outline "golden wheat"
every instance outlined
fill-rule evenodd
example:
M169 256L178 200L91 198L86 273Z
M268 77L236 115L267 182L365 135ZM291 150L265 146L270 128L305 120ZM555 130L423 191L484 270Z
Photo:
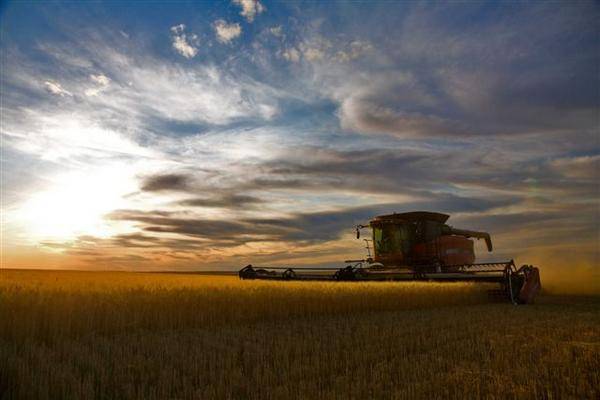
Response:
M469 284L284 282L240 281L236 277L181 274L1 271L0 290L0 390L6 398L199 398L203 399L314 398L596 398L600 387L597 370L600 365L600 302L597 298L542 296L538 305L517 307L507 304L487 304L486 287Z

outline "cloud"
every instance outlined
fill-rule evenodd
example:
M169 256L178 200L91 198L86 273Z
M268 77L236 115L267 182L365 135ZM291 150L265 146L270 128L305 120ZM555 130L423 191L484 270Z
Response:
M110 79L106 76L102 74L97 74L99 75L90 75L90 79L97 84L101 86L108 86L110 82Z
M241 7L242 9L240 13L241 16L245 17L248 22L252 23L255 17L265 11L264 6L257 0L233 0L233 3Z
M354 40L350 42L344 39L328 38L318 35L312 38L300 41L294 45L285 48L278 53L285 59L291 62L299 62L302 58L309 63L320 63L329 65L339 63L346 63L360 59L373 51L374 47L369 41L363 40Z
M45 81L44 84L45 88L49 93L60 96L73 96L72 93L63 88L60 83L55 82L51 81Z
M105 43L90 39L81 43L82 48L73 43L60 48L60 54L76 53L90 61L89 69L81 64L75 65L57 60L60 82L69 82L68 91L59 84L59 80L48 81L49 85L40 85L36 79L44 72L28 61L2 70L3 82L10 82L11 89L3 99L4 105L2 131L3 143L15 151L47 161L60 162L67 166L107 162L118 157L131 157L128 162L132 165L155 163L159 167L171 157L179 157L182 142L168 139L176 136L196 134L216 130L233 123L255 123L273 118L279 111L278 103L286 94L235 70L224 71L211 65L198 65L191 68L133 52L127 53ZM85 97L80 101L68 103L68 107L47 99L44 93L51 90L64 98L86 93L88 89L102 89L102 95ZM193 150L196 154L208 154L214 152L198 142ZM93 54L86 51L89 45L94 48ZM50 46L52 55L57 47ZM181 133L181 127L186 127L186 132ZM216 133L205 138L216 137Z
M556 13L548 6L520 7L519 13L491 19L481 24L474 24L471 19L477 8L448 6L438 7L408 7L400 17L387 7L372 7L373 16L364 24L371 23L372 33L362 32L348 41L348 30L338 27L333 29L327 19L316 22L297 35L290 35L295 41L287 41L278 56L292 62L297 62L315 90L339 104L338 115L343 128L354 133L387 136L403 139L428 139L453 138L472 140L477 137L521 136L543 134L547 136L591 134L598 126L597 111L600 101L596 88L600 83L595 72L600 60L589 39L598 32L591 15L595 14L588 5L565 7L564 13ZM411 82L403 82L402 77L408 75L412 77ZM531 41L523 42L522 37L531 37Z
M106 76L102 74L91 74L90 79L95 85L94 87L90 88L85 91L86 96L95 96L107 89L109 87L111 80Z
M186 25L180 24L170 28L172 36L172 46L178 53L184 57L189 59L193 58L197 55L198 51L198 39L197 35L193 34L188 36L185 32Z
M330 54L331 50L334 46L332 41L322 36L317 36L309 40L304 40L297 45L301 52L304 59L310 62L328 61L331 60Z
M224 194L224 195L209 197L201 197L188 199L178 202L179 205L191 207L223 208L232 209L238 209L253 208L259 204L266 203L266 201L260 198L248 195L232 194Z
M288 61L296 63L300 61L301 54L300 53L296 48L292 47L286 49L281 52L281 56Z
M192 180L190 176L186 174L176 174L167 174L152 176L147 178L142 182L141 189L143 191L149 192L170 191L186 191L190 189L192 185Z
M350 97L342 103L340 114L341 123L344 128L353 130L362 133L385 133L403 138L429 136L460 135L465 135L470 133L468 128L457 121L452 121L435 115L416 112L409 112L392 108L389 104L383 103L375 99L363 99Z
M110 91L110 95L95 96L93 100L98 109L104 112L113 112L136 119L135 125L144 124L152 125L161 120L170 123L192 123L210 125L221 125L244 119L268 119L276 114L278 98L287 94L273 89L268 85L234 71L220 69L213 65L201 65L190 68L147 57L137 57L112 50L104 48L100 57L104 58L104 68L116 82L131 82L127 87L116 87ZM142 126L144 130L157 128L154 126ZM114 120L122 117L115 115L109 119Z
M50 112L43 110L24 109L6 119L4 129L10 132L4 143L21 152L48 161L60 162L69 167L71 163L81 166L103 161L110 165L111 158L130 157L139 160L156 155L154 151L146 147L141 146L130 137L122 132L106 126L100 121L90 118L86 112L76 107L65 109L59 106L50 108ZM18 123L19 118L24 118L28 123Z
M213 22L213 28L218 41L222 43L227 44L231 43L234 39L240 36L242 32L241 26L237 23L228 23L224 20L220 19Z
M365 41L355 40L348 45L346 49L341 49L335 54L334 59L341 62L346 62L354 60L359 58L372 51L373 47L370 42Z
M110 219L118 221L131 221L141 223L141 227L145 232L178 234L186 236L212 240L217 244L228 242L236 244L241 244L253 241L263 241L267 239L274 239L272 227L252 221L230 219L213 219L183 215L161 211L142 212L133 210L117 210L106 216ZM278 231L287 230L282 228Z
M270 27L268 30L273 36L278 37L284 37L283 28L281 25L277 25L277 26Z
M551 161L551 166L557 170L563 175L568 178L590 180L594 180L597 184L600 172L600 155L594 155L592 156L586 156L563 158L559 158Z
M129 68L123 78L133 82L132 88L121 93L121 97L114 96L110 101L114 104L121 104L133 113L138 114L153 121L158 117L171 121L188 122L200 122L221 125L237 120L259 118L257 119L269 118L272 113L266 115L264 105L277 109L277 98L285 94L273 90L267 85L254 81L248 77L220 69L211 65L187 69L177 66L155 62L139 66L136 59L128 62Z
M457 224L483 230L490 230L503 245L498 248L499 256L513 257L517 254L529 253L539 251L566 251L572 254L575 249L589 254L579 254L588 259L593 259L593 252L597 252L598 229L595 220L589 218L597 209L597 205L587 204L554 204L550 207L535 209L526 209L515 212L492 212L479 215L465 215L457 217ZM592 250L592 254L588 253Z
M318 61L322 60L325 56L325 52L321 49L320 48L304 46L302 50L303 55L305 59L311 62Z
M145 177L142 181L139 189L144 192L183 192L196 195L206 192L207 188L202 180L196 180L193 175L185 173L168 173L155 175ZM176 201L175 204L187 207L223 208L236 209L251 208L258 204L265 203L263 199L245 194L229 193L222 189L220 194L214 194L210 196L194 197Z
M461 197L447 194L416 202L375 204L356 207L339 207L333 210L316 212L298 212L279 217L252 217L228 219L213 219L162 211L143 212L132 210L118 210L109 214L108 218L114 220L139 222L143 231L155 233L168 233L200 238L217 242L229 242L236 245L253 242L275 241L292 243L299 242L307 244L321 243L339 239L344 232L350 232L356 224L366 222L375 216L398 211L420 209L441 211L439 212L483 211L497 207L500 202L481 199Z
M444 67L433 74L397 69L393 71L371 73L368 80L359 79L342 82L329 71L324 88L330 88L330 95L340 102L338 114L342 128L359 133L392 135L401 138L419 138L521 135L542 133L555 134L590 132L598 125L594 115L595 104L600 104L600 98L584 94L588 90L583 88L579 94L573 94L560 74L549 74L543 79L537 78L524 82L512 78L507 71L490 71L482 66L480 70L467 72L464 68ZM552 92L562 92L574 97L570 107L564 107L559 96L539 94Z

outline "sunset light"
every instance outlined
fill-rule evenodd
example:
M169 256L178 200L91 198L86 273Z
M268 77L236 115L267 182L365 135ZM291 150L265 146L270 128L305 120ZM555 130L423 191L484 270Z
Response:
M40 241L65 241L72 240L82 235L91 235L101 237L107 237L116 232L104 218L107 213L118 208L123 208L126 204L125 195L135 189L134 177L128 177L122 168L103 168L95 171L72 173L56 177L54 181L48 183L48 188L39 192L34 193L31 197L17 212L24 224L28 239Z

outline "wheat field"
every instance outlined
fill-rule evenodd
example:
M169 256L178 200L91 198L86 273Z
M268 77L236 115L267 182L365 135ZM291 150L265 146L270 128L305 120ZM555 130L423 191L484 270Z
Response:
M542 294L534 306L488 303L485 286L462 283L366 283L241 281L233 276L149 273L26 271L1 270L0 291L0 391L2 399L414 399L446 398L525 399L599 398L600 392L600 297Z

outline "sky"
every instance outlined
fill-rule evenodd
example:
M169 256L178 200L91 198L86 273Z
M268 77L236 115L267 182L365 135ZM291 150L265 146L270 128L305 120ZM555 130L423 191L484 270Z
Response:
M166 270L238 269L246 265L343 265L344 259L365 257L364 242L354 238L354 226L380 214L418 210L446 212L455 227L491 232L495 253L487 254L484 243L476 244L479 260L515 258L518 263L544 263L573 269L575 264L598 274L600 190L600 81L600 6L593 2L336 2L311 2L235 0L190 2L3 2L0 8L0 54L2 268L60 268Z

